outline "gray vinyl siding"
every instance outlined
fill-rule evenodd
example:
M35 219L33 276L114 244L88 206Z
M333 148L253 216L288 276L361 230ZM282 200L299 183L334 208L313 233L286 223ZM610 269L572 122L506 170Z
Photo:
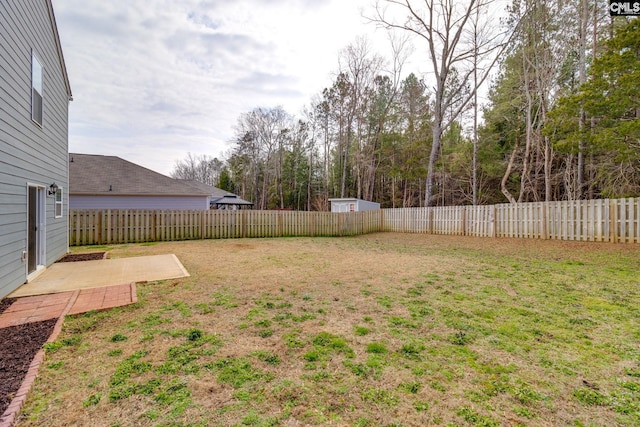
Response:
M70 209L124 209L163 210L209 210L209 201L208 197L200 196L93 196L77 195L73 194L70 198Z
M22 261L22 252L27 248L27 185L31 184L47 187L54 182L63 188L63 217L54 219L54 196L48 196L45 203L46 229L46 251L45 264L49 265L65 254L68 248L68 165L68 93L46 0L1 0L0 5L0 299L26 281L26 263ZM41 127L31 120L31 61L32 49L43 66L43 123Z

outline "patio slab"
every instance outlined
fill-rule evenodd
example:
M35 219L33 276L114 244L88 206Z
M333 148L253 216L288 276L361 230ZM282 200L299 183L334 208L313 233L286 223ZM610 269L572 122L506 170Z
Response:
M187 277L189 274L174 254L160 255L64 263L55 263L34 280L20 287L8 296L13 298L46 294L65 292L81 289L98 288L108 286Z

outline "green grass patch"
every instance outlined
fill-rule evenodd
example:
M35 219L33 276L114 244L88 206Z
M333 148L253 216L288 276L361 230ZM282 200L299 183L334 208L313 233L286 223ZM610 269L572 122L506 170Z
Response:
M466 422L474 426L483 427L496 427L500 426L500 423L491 417L489 416L479 414L478 412L471 407L467 406L463 406L456 411L456 414L462 418Z
M368 335L371 331L369 328L361 326L354 326L354 334L357 336L363 336Z
M351 347L347 344L346 339L343 337L326 332L321 332L314 337L311 341L317 351L325 355L331 353L340 353L349 358L354 357L355 354Z
M129 338L124 335L119 333L118 334L114 334L110 339L111 342L122 342L127 340Z
M398 396L391 392L385 389L369 387L362 391L361 395L364 401L372 403L386 406L393 407L397 406L400 400Z
M86 399L82 402L84 407L88 407L97 405L100 401L102 397L101 394L97 393L91 395Z
M245 384L251 382L257 382L261 381L266 382L272 381L275 375L253 367L249 361L243 358L226 358L206 366L218 373L217 378L219 382L229 384L235 388L239 388Z
M369 353L380 354L384 354L388 352L388 349L383 343L373 342L366 345L366 352Z

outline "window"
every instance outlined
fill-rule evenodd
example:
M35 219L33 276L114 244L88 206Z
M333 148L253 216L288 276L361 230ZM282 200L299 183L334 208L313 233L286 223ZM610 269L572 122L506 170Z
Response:
M33 51L32 53L32 97L31 101L32 107L32 120L41 126L42 126L43 116L43 67Z
M63 213L63 201L62 188L59 187L56 191L55 196L55 213L54 211L55 218L59 218L62 217Z
M349 206L349 212L355 212L355 205L354 203L350 203Z

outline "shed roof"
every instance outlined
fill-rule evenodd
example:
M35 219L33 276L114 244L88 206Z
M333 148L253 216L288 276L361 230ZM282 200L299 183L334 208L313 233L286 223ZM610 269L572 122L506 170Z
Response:
M348 202L361 201L369 203L378 203L362 199L351 197L346 197L344 198L329 198L328 200L331 202Z
M210 192L182 180L174 179L115 156L111 156L69 153L69 193L79 195L143 195L148 196L152 195L175 196L211 196Z

